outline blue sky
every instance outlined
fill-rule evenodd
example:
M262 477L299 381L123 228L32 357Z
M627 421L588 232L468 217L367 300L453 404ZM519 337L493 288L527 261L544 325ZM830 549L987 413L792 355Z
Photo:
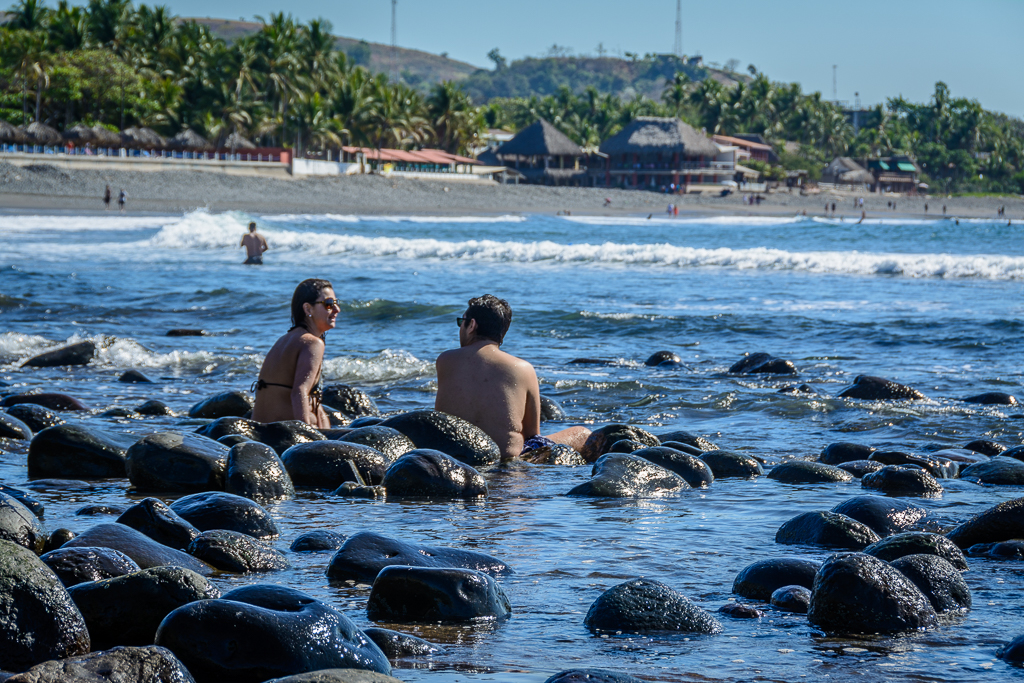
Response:
M720 2L683 0L683 51L688 54L701 53L707 61L739 60L741 69L752 63L774 80L800 82L805 91L819 90L829 99L832 95L832 64L838 65L838 98L852 102L856 91L865 105L883 102L886 97L900 94L914 101L927 101L937 80L948 82L954 95L978 99L986 108L1024 118L1024 0L858 0L840 3L821 0L735 0ZM477 65L491 67L485 54L496 46L508 59L542 55L554 44L571 47L575 53L594 53L599 42L613 54L620 52L671 52L674 40L675 0L519 0L515 2L488 0L398 0L398 45L442 54ZM239 19L285 10L303 21L320 16L332 21L335 34L389 44L390 40L391 0L287 0L164 0L177 15Z

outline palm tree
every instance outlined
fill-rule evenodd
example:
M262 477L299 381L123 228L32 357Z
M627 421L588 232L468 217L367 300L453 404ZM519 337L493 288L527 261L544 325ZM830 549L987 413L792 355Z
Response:
M124 28L129 20L132 8L131 0L89 0L87 15L88 19L87 24L91 40L101 45L112 47L116 53L120 51Z
M689 101L689 93L692 87L692 81L688 75L682 72L676 72L671 81L667 82L662 94L662 100L676 116L683 118L685 109Z
M472 103L469 97L461 87L450 81L445 81L435 86L427 102L427 110L434 136L441 148L449 152L458 153L467 151L478 138L483 126L481 113Z
M37 31L45 28L50 11L37 0L21 0L8 12L9 16L6 26L12 29L19 29L29 31Z
M71 7L66 0L60 0L58 8L51 13L47 24L48 42L52 49L69 51L81 49L86 46L88 33L87 16L79 6Z

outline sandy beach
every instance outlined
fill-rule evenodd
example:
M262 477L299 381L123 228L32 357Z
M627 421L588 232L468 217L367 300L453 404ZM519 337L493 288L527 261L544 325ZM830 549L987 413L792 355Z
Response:
M173 213L202 208L214 211L240 210L255 213L325 213L458 215L571 212L575 214L616 215L663 214L670 200L679 205L681 215L721 214L752 215L822 214L826 202L836 204L837 214L853 221L861 217L852 194L825 192L803 196L796 192L769 193L760 205L748 206L737 193L727 197L692 195L671 197L653 192L611 189L425 181L367 175L335 178L319 177L275 179L196 172L147 172L80 170L68 171L45 164L19 167L0 161L0 210L27 211L103 211L101 196L109 183L115 195L122 188L128 192L127 211ZM1005 206L1007 219L1024 220L1024 200L1020 197L904 197L864 194L868 217L941 217L944 203L950 216L995 218L999 208ZM895 201L895 210L886 205Z

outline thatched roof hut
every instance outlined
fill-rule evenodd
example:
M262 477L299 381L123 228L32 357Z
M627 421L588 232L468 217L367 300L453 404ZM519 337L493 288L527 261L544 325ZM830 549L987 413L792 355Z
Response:
M64 139L75 143L82 146L86 143L93 143L96 139L96 133L94 129L83 124L78 124L71 128L65 130L63 134Z
M190 128L186 128L178 133L168 141L167 145L170 149L196 151L212 149L212 145L204 138Z
M220 148L233 150L246 149L255 149L256 145L238 133L233 131L223 142L220 146Z
M126 147L145 149L162 148L166 146L166 140L156 132L147 127L133 127L121 131L121 143Z
M94 136L92 144L97 147L121 147L121 136L117 133L110 130L98 124L92 127Z
M711 139L677 118L640 116L636 118L620 132L602 143L599 148L601 152L609 155L620 154L650 154L654 153L671 154L678 153L683 157L715 157L718 153L718 148Z
M584 153L582 149L554 126L544 119L539 119L519 132L510 140L504 143L495 151L498 156L518 156L522 157L543 156L582 156Z
M876 181L874 175L869 171L849 157L836 157L822 172L821 182L840 184L872 184Z
M15 126L3 120L0 120L0 142L9 143L15 143L15 144L24 142L24 131L21 127Z
M38 145L59 145L63 142L63 138L59 132L55 129L39 122L34 122L25 127L24 132L24 137L29 144Z

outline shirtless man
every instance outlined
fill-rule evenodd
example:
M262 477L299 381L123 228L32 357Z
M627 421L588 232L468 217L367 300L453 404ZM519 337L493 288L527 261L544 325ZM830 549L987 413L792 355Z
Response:
M256 232L256 222L250 222L249 227L249 233L244 235L241 240L240 246L246 248L248 257L244 264L251 265L263 265L263 253L270 248L263 236Z
M460 417L479 427L499 445L504 460L516 458L524 451L558 443L580 450L591 431L579 425L546 436L540 436L540 395L537 377L531 364L499 349L513 316L507 301L489 295L471 299L464 315L458 319L460 348L446 351L437 358L436 365L438 384L435 409Z

